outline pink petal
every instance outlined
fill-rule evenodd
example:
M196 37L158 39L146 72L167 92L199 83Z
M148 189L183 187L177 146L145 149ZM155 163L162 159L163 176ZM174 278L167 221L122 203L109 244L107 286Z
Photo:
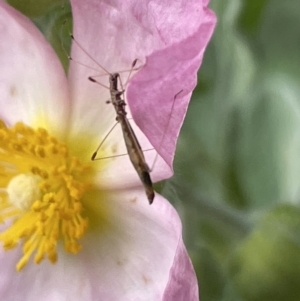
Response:
M43 126L51 125L52 131L61 133L68 118L68 88L66 78L61 65L53 50L40 32L31 21L14 9L1 1L0 4L0 33L1 37L0 48L0 64L1 68L0 79L0 115L7 123L12 124L21 120L27 124Z
M112 157L102 160L92 162L94 168L99 170L94 182L96 186L100 186L104 189L125 189L142 184L137 173L133 167L126 150L125 144L120 125L118 124L101 147L105 148L108 155L112 154ZM133 129L138 140L143 147L144 153L145 159L148 165L151 170L150 175L153 182L155 182L164 179L169 176L169 168L165 162L160 157L156 157L156 152L145 136L135 124L132 119L130 122ZM103 136L99 136L98 141L93 144L95 149L97 145L103 138ZM114 155L119 155L123 154L122 156L114 157ZM91 155L93 150L90 151ZM115 152L111 151L114 149ZM99 155L100 159L101 155Z
M127 91L128 102L131 108L132 115L136 123L149 139L152 144L171 167L172 165L177 138L183 121L192 92L197 82L197 72L202 61L204 51L212 34L216 20L215 15L209 10L204 7L200 7L199 18L202 22L191 36L187 36L179 42L171 44L162 50L155 52L148 56L144 67L131 81ZM189 23L189 18L184 22Z
M176 254L172 268L170 272L170 277L169 282L164 294L163 301L187 301L185 300L194 301L199 301L198 285L194 270L192 264L182 240L181 240L176 251Z
M53 266L46 262L38 266L31 264L18 274L13 271L18 251L13 251L5 254L5 262L1 258L0 280L0 294L4 300L20 300L24 301L41 300L46 301L59 300L98 300L117 301L121 300L138 301L170 301L197 301L197 281L182 241L181 234L181 224L177 213L166 200L159 195L152 206L148 205L143 191L129 191L125 193L112 195L112 199L105 200L105 206L110 206L114 213L114 217L110 221L111 225L110 229L90 233L83 241L83 250L77 255L59 254L59 261Z
M112 2L87 0L83 6L81 0L71 0L74 22L74 35L79 44L88 52L89 56L76 45L72 46L72 56L74 60L98 69L100 74L106 74L102 69L93 62L92 58L111 72L118 72L125 69L129 69L134 59L139 59L139 64L142 65L148 55L146 66L133 80L128 90L128 101L138 125L170 166L174 153L174 148L191 93L196 81L196 72L199 67L205 47L211 35L215 22L215 16L203 6L201 0L187 0L118 1ZM99 128L103 128L105 134L113 124L114 112L104 102L109 96L108 90L89 82L87 78L98 73L77 63L71 62L69 78L74 102L73 113L74 118L77 122L73 124L72 133L77 133L84 128L89 128L95 135L99 134ZM175 94L183 90L178 96L170 127L166 130L166 124L170 118L169 113ZM171 175L171 169L157 168L164 171L163 177ZM99 79L108 86L107 76ZM166 83L166 88L161 88L162 83ZM162 139L163 133L167 134L163 142Z

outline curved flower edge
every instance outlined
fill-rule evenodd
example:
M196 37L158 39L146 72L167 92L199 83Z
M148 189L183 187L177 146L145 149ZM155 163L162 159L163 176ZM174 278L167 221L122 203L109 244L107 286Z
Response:
M190 98L197 81L197 72L201 64L204 52L208 42L213 32L216 21L215 13L205 8L205 18L195 34L180 42L165 49L153 53L147 57L146 63L142 70L133 77L128 87L127 96L133 117L136 123L148 138L151 143L156 149L160 155L167 163L171 168L174 156L176 143L187 109Z

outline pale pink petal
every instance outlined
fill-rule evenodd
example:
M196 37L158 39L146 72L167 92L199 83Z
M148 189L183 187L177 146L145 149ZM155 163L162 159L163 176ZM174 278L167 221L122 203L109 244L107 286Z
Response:
M98 160L92 162L94 168L99 171L95 179L95 185L100 186L104 189L124 189L137 186L137 183L141 185L141 182L137 173L132 165L126 150L125 144L120 125L118 124L112 132L101 148L105 150L104 156L108 154L112 157L102 160ZM164 179L170 175L169 170L170 170L166 163L161 158L156 156L157 153L146 137L135 124L132 119L130 122L135 133L139 141L143 147L145 159L148 165L151 170L150 175L153 182L154 182ZM97 141L88 145L94 147L90 151L90 155L94 151L97 145L104 137L100 135ZM124 155L115 157L115 155L123 154ZM100 154L98 158L102 158Z
M198 301L199 297L198 284L192 264L185 247L182 241L177 246L176 254L172 268L171 267L169 282L166 289L164 294L163 301L187 301L185 300L194 301Z
M110 72L117 72L130 69L132 63L135 59L139 59L138 65L142 66L149 54L153 59L148 59L145 67L148 71L137 76L134 80L128 91L130 106L134 111L134 118L138 120L139 126L156 148L160 148L160 152L170 167L174 152L174 147L191 92L195 84L196 74L206 45L214 27L215 17L212 13L203 7L201 0L194 0L116 1L112 2L89 0L82 5L82 1L71 0L74 22L74 37L80 45L74 43L72 49L72 58L69 75L73 104L72 116L76 122L72 122L71 132L74 135L87 129L92 136L104 136L113 125L115 114L112 107L105 104L105 100L110 99L108 90L88 81L88 77L98 73L80 64L85 64L97 69L99 74L106 74L93 60L95 60ZM170 119L168 114L175 94L181 91L170 127L170 131L166 129L166 122ZM171 170L160 160L158 170L165 172L156 177L160 178L172 175ZM157 82L157 70L158 66L162 72L160 83L166 81L167 88L171 87L170 91L161 91L162 87ZM182 81L187 73L189 82L178 83L174 78L174 71L178 72L178 80ZM108 76L98 78L103 84L108 85ZM194 48L184 56L183 47ZM175 54L168 58L173 49L174 44L178 45ZM141 90L136 86L144 80L148 85L143 85ZM153 67L156 71L153 81L149 80L153 75ZM161 141L163 133L166 133L165 141ZM191 35L191 41L185 40ZM123 83L127 75L123 74ZM167 62L160 62L163 57ZM165 52L157 52L163 48ZM80 48L83 47L89 55ZM154 91L159 86L160 91ZM166 147L159 147L162 143ZM151 91L155 92L149 96ZM154 59L157 55L158 60ZM144 96L146 87L147 92Z
M152 144L171 167L173 159L176 143L192 92L197 82L197 72L200 66L203 56L204 51L212 34L216 20L215 16L210 10L200 7L202 11L199 15L201 23L194 34L179 42L171 45L165 49L155 52L148 57L145 66L131 81L127 91L128 102L131 108L132 115L136 123L149 139Z
M186 301L183 296L191 296L190 301L197 301L197 285L196 278L183 245L181 235L182 230L180 221L176 212L165 199L158 195L153 205L149 206L143 191L135 190L120 194L114 194L111 199L105 200L114 212L110 228L101 232L93 232L83 239L83 250L77 255L70 255L60 252L59 261L53 266L45 261L39 266L31 264L18 274L13 271L18 251L12 251L5 255L0 271L0 295L7 301L17 300L28 301L36 300L51 301L55 300L92 301L98 300L117 301L121 300L136 301L167 301L171 300Z
M0 64L1 68L0 79L0 118L4 119L8 124L13 124L18 121L22 121L28 124L41 126L50 125L53 132L62 132L67 125L68 115L68 89L66 77L62 67L54 51L37 28L31 21L11 7L1 1L0 4L0 33L1 37L0 46Z

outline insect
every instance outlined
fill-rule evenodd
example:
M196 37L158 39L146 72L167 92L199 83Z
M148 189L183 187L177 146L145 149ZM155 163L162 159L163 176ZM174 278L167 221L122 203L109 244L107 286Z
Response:
M136 136L131 126L127 117L127 113L125 109L126 104L123 97L125 90L119 90L118 85L120 81L120 77L119 73L113 73L109 75L109 86L111 98L108 102L113 104L117 116L116 120L121 126L124 139L126 147L130 160L138 175L145 189L149 204L153 204L154 197L155 195L150 174L150 169L145 160L143 152ZM103 141L97 149L93 154L91 158L93 160L97 157L97 152L100 148L103 143ZM99 83L92 77L89 77L90 81ZM132 65L132 69L136 63L136 59Z
M117 123L113 126L109 132L104 138L90 159L96 160L97 153L103 144L105 140L119 122L120 123L126 147L130 160L138 175L144 187L149 203L152 205L155 195L150 174L150 169L146 162L143 151L127 117L127 113L125 109L126 103L124 99L124 93L125 91L122 87L120 73L110 73L90 56L86 50L77 42L72 34L70 34L71 38L84 53L102 69L105 73L109 75L109 88L97 81L94 77L88 77L89 80L109 89L111 98L107 103L112 103L116 113L116 119ZM138 69L134 69L137 60L134 60L128 78L129 78L132 71ZM182 90L174 96L174 101L171 110L171 114L172 114L173 109L176 97L184 90ZM118 84L121 84L121 90L119 90ZM167 125L167 129L171 118L170 114L170 118ZM165 131L162 140L164 141ZM86 65L76 62L86 67ZM69 59L72 60L72 59L69 55ZM156 157L153 164L155 164Z

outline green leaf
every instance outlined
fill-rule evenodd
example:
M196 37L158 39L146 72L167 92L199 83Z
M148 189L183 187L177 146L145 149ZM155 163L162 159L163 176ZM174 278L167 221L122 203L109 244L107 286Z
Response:
M35 18L40 16L46 13L50 10L55 6L59 5L62 7L66 1L60 0L38 0L38 4L36 0L28 0L24 1L16 0L7 0L8 3L15 8L30 18Z
M299 279L300 275L300 210L298 207L285 205L277 208L265 216L248 238L237 250L230 262L229 269L232 280L237 290L245 301L298 301L300 293Z

